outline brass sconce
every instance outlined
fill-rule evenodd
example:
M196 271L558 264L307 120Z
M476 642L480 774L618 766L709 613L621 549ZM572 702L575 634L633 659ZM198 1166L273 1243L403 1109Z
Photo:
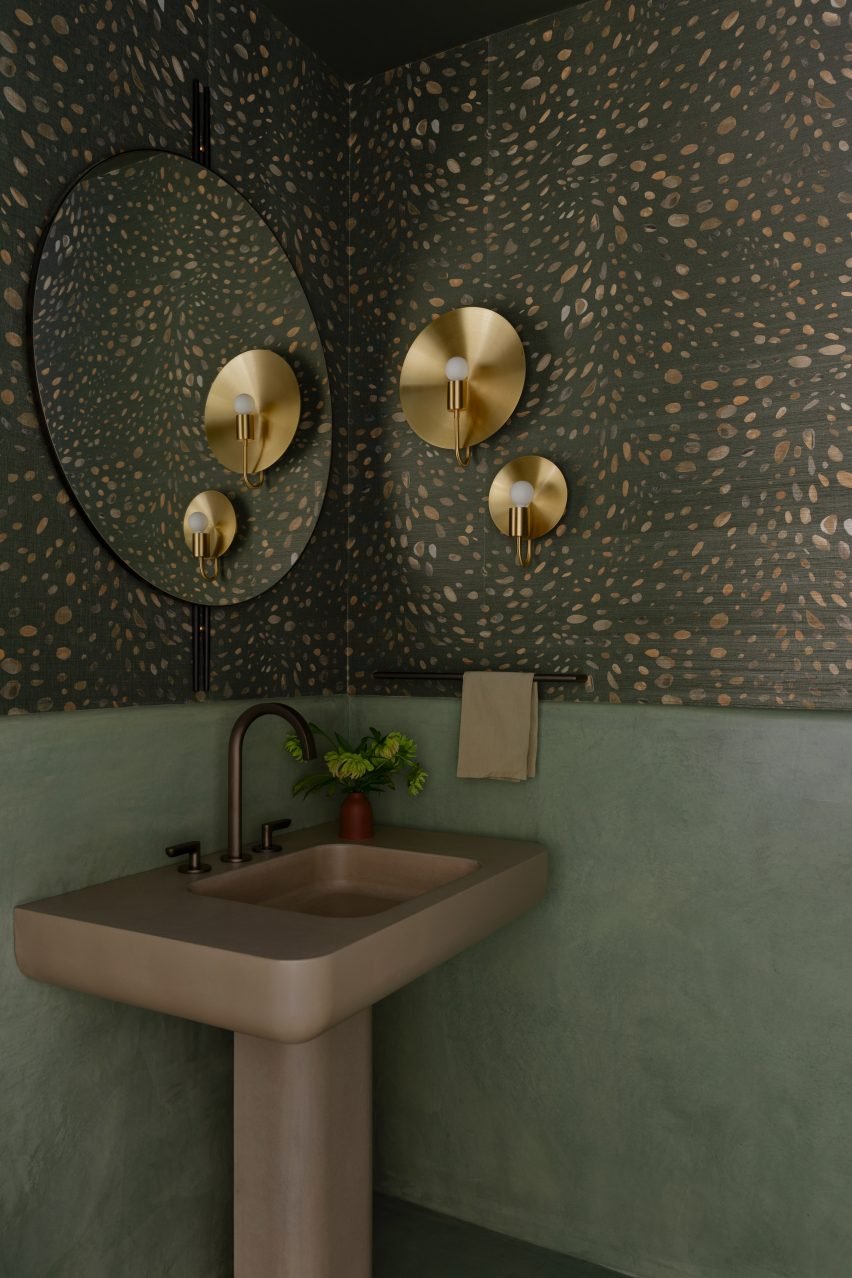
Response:
M205 428L211 451L227 469L240 474L244 485L251 489L259 488L264 482L264 472L284 454L295 436L301 413L301 397L298 383L291 367L281 356L267 349L255 349L241 353L222 368L212 383L205 407Z
M264 473L260 470L257 482L253 482L248 472L248 443L256 441L257 431L257 414L255 401L250 394L241 393L234 399L234 407L237 439L242 443L242 481L248 488L259 488L264 483Z
M454 432L453 443L456 460L462 467L469 465L471 458L470 446L466 445L462 454L461 437L461 414L467 410L469 393L469 378L470 370L467 360L460 356L453 356L446 362L445 375L447 379L447 409L453 415Z
M237 526L236 513L232 504L225 495L215 490L207 490L197 495L188 506L184 516L183 529L187 545L198 562L200 575L208 582L215 582L219 576L219 559L230 547L236 534Z
M419 436L434 446L453 450L458 465L468 466L472 447L490 437L508 421L520 400L526 374L524 349L517 331L503 316L482 307L464 307L441 315L416 337L403 362L400 384L401 405L407 421Z
M515 539L517 564L525 568L531 566L533 555L533 540L546 534L560 522L566 510L568 501L568 488L564 477L556 465L544 457L530 455L515 458L500 470L493 481L489 494L489 510L493 521L501 532Z

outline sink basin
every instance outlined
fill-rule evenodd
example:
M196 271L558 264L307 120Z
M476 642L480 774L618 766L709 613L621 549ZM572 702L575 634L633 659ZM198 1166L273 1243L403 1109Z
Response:
M547 852L537 843L391 827L377 830L374 839L356 844L339 842L334 826L326 825L280 835L283 853L258 855L251 863L233 868L210 855L211 872L194 881L170 865L18 907L15 912L15 952L20 970L35 979L243 1033L287 1043L304 1042L366 1008L526 911L545 893Z
M477 861L467 858L357 844L331 843L308 848L253 867L246 873L226 875L209 883L201 881L192 888L196 893L292 912L338 918L353 918L378 914L472 873L479 868Z
M543 896L547 879L547 852L536 843L388 827L363 844L341 843L330 825L285 834L281 854L260 854L247 865L228 866L211 856L209 872L194 880L167 866L16 908L15 947L19 968L34 979L234 1031L234 1278L371 1278L371 1005L525 912Z

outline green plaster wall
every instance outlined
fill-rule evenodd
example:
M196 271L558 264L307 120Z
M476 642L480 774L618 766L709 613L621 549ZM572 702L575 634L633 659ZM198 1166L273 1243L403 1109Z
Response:
M0 1189L0 1278L227 1278L231 1273L231 1038L224 1032L32 982L18 972L13 954L12 911L16 904L159 865L167 843L200 836L208 853L224 845L227 735L243 704L226 704L97 711L0 719L0 809L4 821L0 852ZM246 741L246 826L291 813L298 825L323 819L329 810L320 799L306 807L288 797L293 771L280 748L284 725L271 720L256 723ZM343 698L291 701L316 722L332 725L344 713Z
M377 1178L380 1189L485 1226L649 1278L847 1278L852 1244L852 1006L850 726L844 717L798 713L543 705L539 777L522 786L454 779L458 701L343 697L295 703L326 726L400 726L415 734L433 776L421 800L391 794L376 801L380 820L539 837L551 849L553 880L547 900L526 917L381 1005L376 1016ZM239 703L7 718L0 725L0 788L5 833L0 850L0 1043L0 1126L7 1155L0 1164L0 1276L6 1278L223 1278L230 1273L230 1041L223 1033L27 981L14 966L10 914L15 903L158 864L167 841L200 835L209 851L223 842L225 740ZM293 805L278 724L257 724L247 744L249 820L291 813L302 825L328 815L323 801Z
M381 817L411 824L539 838L552 852L552 884L546 900L527 916L382 1004L377 1013L377 1177L382 1190L531 1241L650 1278L849 1278L852 1241L852 723L831 715L638 707L542 705L539 777L523 785L454 779L458 701L360 698L350 702L352 725L398 726L416 737L432 780L420 800L392 795L376 804Z

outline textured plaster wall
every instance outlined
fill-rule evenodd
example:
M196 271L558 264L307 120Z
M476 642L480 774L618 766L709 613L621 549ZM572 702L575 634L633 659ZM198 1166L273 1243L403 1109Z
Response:
M550 849L552 880L547 899L526 917L382 1003L376 1014L377 1179L380 1189L510 1234L648 1278L848 1278L852 1248L852 1003L852 859L852 727L840 716L658 708L543 705L538 777L524 785L455 779L458 704L450 700L356 698L351 701L352 727L391 722L415 736L432 780L416 802L401 794L377 801L380 816L409 824L539 838Z
M231 1273L231 1036L216 1030L29 981L18 971L13 956L12 911L15 904L157 866L168 843L198 837L209 854L224 844L226 809L225 773L228 731L242 703L8 718L0 723L0 809L3 815L0 874L0 1278L227 1278ZM290 798L293 767L283 754L281 724L261 720L246 739L246 830L291 812L297 825L323 820L329 811L321 799L306 807ZM344 698L292 700L306 716L332 727L345 712Z
M376 1016L377 1174L380 1188L493 1228L651 1278L847 1278L852 1180L850 869L846 833L852 819L849 726L841 716L544 705L538 779L520 786L454 779L457 701L338 697L295 702L304 713L330 727L397 726L416 736L432 780L420 800L387 795L376 802L379 819L540 838L552 852L552 885L546 901L527 917L381 1005ZM0 726L0 919L0 1039L0 1240L1 1278L226 1277L229 1272L230 1044L219 1032L29 982L15 968L10 923L14 903L157 865L166 842L200 835L209 850L222 843L226 735L240 704L10 718ZM258 723L247 743L249 821L290 813L303 825L325 818L323 802L292 803L278 725Z

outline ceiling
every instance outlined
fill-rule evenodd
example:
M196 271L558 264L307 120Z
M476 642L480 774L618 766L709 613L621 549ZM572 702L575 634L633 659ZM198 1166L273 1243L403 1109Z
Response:
M557 11L573 1L568 0L506 0L413 0L367 0L358 5L350 0L304 0L297 6L290 0L266 0L270 8L350 84L367 79L374 74Z

